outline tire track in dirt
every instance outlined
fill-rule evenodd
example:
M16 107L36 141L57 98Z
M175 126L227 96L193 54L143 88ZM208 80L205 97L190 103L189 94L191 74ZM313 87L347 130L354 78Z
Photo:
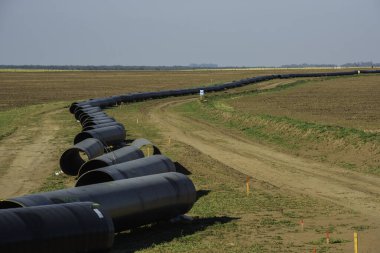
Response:
M21 126L17 131L0 142L0 184L1 188L0 195L0 199L26 194L38 188L50 174L53 168L57 167L57 159L55 156L56 148L51 142L55 137L60 127L55 121L51 119L51 116L59 112L59 109L54 111L42 114L37 126Z
M265 146L252 142L237 134L216 127L210 124L185 117L171 111L170 107L190 101L181 99L157 104L149 114L151 120L161 129L166 129L162 132L173 140L177 140L191 146L214 159L230 167L261 181L267 182L285 191L291 191L329 201L358 212L360 216L369 220L375 229L366 235L366 245L371 245L368 253L380 245L377 239L380 223L380 177L351 171L326 164L316 162L282 153Z

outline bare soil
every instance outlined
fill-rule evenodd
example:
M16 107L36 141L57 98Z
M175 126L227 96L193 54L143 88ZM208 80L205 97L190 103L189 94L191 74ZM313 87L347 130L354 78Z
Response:
M240 111L247 112L251 114L266 114L278 116L286 116L292 118L311 122L349 127L360 129L371 132L380 132L380 75L373 75L371 76L365 76L338 78L318 79L293 88L274 93L263 94L254 97L248 96L226 101L233 107Z
M0 193L0 199L3 199L27 194L38 189L50 174L53 168L57 168L56 146L51 144L55 138L57 133L61 126L51 119L52 115L62 110L62 109L42 114L38 125L27 125L19 127L17 131L10 136L3 139L0 143L0 184L1 188Z
M160 103L150 114L152 121L165 131L166 136L184 143L194 148L216 160L226 165L252 177L257 180L267 182L283 190L323 199L358 212L360 217L367 219L375 229L369 230L362 233L361 242L361 251L366 252L375 252L380 247L380 243L377 239L380 232L380 177L350 171L337 167L304 159L278 152L265 146L249 141L237 134L220 129L209 124L184 117L172 111L170 107L186 102L185 100ZM344 252L351 250L352 245L347 245L347 248L343 248Z

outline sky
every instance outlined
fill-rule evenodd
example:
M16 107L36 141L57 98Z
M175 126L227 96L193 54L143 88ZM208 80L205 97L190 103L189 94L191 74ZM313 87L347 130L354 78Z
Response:
M28 65L145 65L157 66L164 65L187 65L193 63L213 63L222 66L279 66L285 64L315 63L343 64L349 62L369 61L380 62L380 0L260 0L195 0L189 1L175 0L12 0L0 0L0 65Z

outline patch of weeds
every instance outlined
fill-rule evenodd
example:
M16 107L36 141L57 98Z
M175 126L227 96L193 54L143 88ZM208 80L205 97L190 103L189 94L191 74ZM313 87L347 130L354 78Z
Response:
M265 218L260 221L260 225L265 226L278 226L291 227L295 227L296 224L293 222L289 220L278 220L271 218Z
M330 244L337 244L350 242L350 240L346 240L338 238L330 238Z
M290 218L301 218L300 214L293 211L286 211L282 213L284 214L283 215Z
M351 227L352 230L357 231L362 231L366 230L370 228L370 226L366 225L358 225L360 226L355 226Z
M326 238L324 237L322 237L318 239L313 241L308 242L308 244L313 245L320 245L327 244ZM336 244L350 242L350 241L337 238L331 238L330 236L329 243L330 244Z
M40 187L40 188L33 192L31 193L41 192L45 192L63 189L68 187L66 185L68 181L68 180L72 179L70 177L64 174L61 174L57 175L54 173L48 177Z
M248 252L255 253L260 253L264 251L264 246L260 244L254 243L256 244L254 244L250 247Z
M282 237L277 235L278 236L276 236L272 239L277 240L283 240L283 238Z
M320 226L320 227L315 228L315 231L318 233L325 233L327 232L332 233L336 230L335 226L334 226L330 224L327 228L325 227Z
M222 101L217 100L219 101L217 101L214 103L214 107L219 110L229 112L233 112L234 110L234 108L233 107L221 102Z
M369 173L376 174L380 174L380 166L371 166L367 169Z
M356 137L365 143L373 141L380 141L380 134L376 133L371 133L361 130L353 128L349 128L338 126L327 125L314 123L291 118L284 116L276 116L264 114L258 116L261 118L270 121L274 123L285 123L289 125L305 132L309 130L313 130L320 134L326 133L330 133L334 135L338 139L349 137Z
M341 164L340 165L345 168L348 169L352 170L353 169L357 168L358 167L354 164L345 162L341 162Z

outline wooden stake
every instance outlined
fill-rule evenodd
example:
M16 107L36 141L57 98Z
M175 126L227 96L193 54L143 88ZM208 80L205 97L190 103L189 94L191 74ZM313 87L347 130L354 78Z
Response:
M169 147L171 144L171 137L169 136L168 143Z
M138 125L139 123L139 121L137 117L136 122Z
M301 228L302 233L304 230L304 222L302 219L300 222Z
M246 178L246 191L247 197L249 195L250 191L250 178L248 175Z
M354 253L358 253L358 233L356 232L354 232Z
M316 253L317 252L315 247L314 246L313 253Z
M329 231L326 231L326 243L329 244L330 242L330 238Z

